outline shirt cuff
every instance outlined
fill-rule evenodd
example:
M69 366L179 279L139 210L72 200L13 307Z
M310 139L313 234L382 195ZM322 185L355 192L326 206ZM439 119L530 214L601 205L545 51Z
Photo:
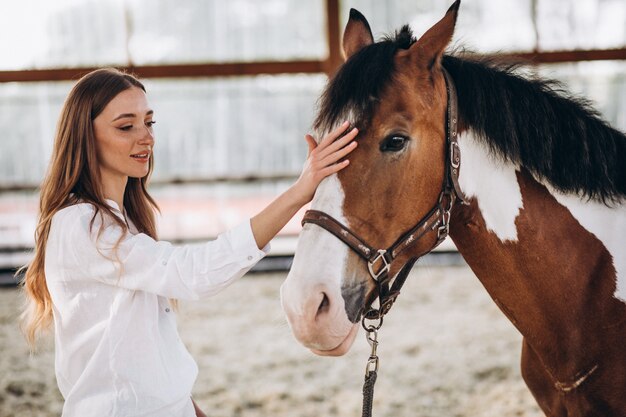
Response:
M252 231L250 220L248 219L247 221L243 222L232 229L230 233L232 247L234 252L242 255L245 263L255 264L269 253L271 249L271 244L269 243L262 249L258 249L258 247Z

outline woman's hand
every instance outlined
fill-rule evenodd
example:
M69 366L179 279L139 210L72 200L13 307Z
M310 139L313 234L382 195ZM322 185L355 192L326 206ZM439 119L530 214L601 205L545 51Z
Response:
M341 170L349 164L348 160L338 162L356 148L356 143L354 139L359 132L356 128L351 130L344 136L339 138L349 126L349 122L344 122L341 126L329 134L318 144L310 135L305 136L309 146L309 154L300 177L295 184L277 198L258 214L251 219L251 228L258 247L263 249L267 244L303 206L311 200L319 183L326 177Z
M308 143L309 149L308 155L301 174L299 178L294 185L293 189L302 205L310 202L320 182L326 177L338 172L348 166L349 162L348 158L338 162L357 147L357 143L354 139L358 133L358 129L354 128L347 132L343 137L339 138L349 128L349 124L347 121L324 137L318 145L311 135L304 136Z

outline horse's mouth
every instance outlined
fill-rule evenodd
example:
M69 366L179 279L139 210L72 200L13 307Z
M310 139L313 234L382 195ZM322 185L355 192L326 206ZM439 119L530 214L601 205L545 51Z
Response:
M360 325L359 323L355 323L351 328L346 337L340 344L333 348L329 349L317 349L311 348L310 350L315 354L321 356L341 356L349 351L354 341L359 329Z

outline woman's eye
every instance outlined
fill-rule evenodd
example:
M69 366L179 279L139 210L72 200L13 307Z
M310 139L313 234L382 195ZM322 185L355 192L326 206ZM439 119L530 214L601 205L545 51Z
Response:
M155 123L156 125L156 121L154 120L150 120L152 121L147 121L146 124L148 127L152 127Z
M129 131L131 130L133 126L131 125L126 125L128 126L124 126L117 128L123 131Z
M402 150L405 146L408 141L407 137L399 135L391 135L382 142L379 149L383 152L396 152Z

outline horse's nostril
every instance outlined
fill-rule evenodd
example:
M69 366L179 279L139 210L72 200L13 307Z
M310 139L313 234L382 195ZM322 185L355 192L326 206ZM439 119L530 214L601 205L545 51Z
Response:
M323 298L318 308L316 316L318 316L328 311L328 310L330 306L330 301L326 293L322 293Z

